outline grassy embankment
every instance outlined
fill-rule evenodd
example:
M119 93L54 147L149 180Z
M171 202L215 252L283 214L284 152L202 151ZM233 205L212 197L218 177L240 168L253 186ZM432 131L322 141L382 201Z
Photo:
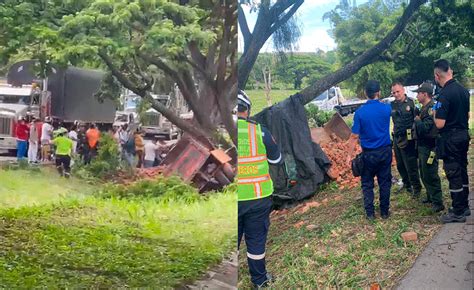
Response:
M201 198L189 187L174 181L162 181L159 185L136 187L133 191L151 195L147 197L135 197L119 198L110 187L89 186L74 178L70 180L60 179L54 171L44 169L40 172L21 170L0 170L0 265L0 288L12 289L37 287L44 288L97 288L139 287L168 288L187 283L200 276L210 266L220 261L235 246L236 226L236 199L233 190L212 195L208 198ZM162 191L162 196L152 196L156 190Z

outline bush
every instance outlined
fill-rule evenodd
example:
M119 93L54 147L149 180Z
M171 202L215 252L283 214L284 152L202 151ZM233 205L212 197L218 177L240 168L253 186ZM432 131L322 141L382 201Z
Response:
M117 198L121 199L124 198L128 199L141 198L159 198L160 201L164 202L168 202L172 200L176 200L183 201L187 203L191 203L197 201L200 197L200 196L196 189L185 183L178 177L159 177L153 180L142 180L130 185L107 184L98 194L98 196L104 198Z
M92 179L96 178L103 179L110 177L117 173L121 168L120 154L118 145L112 137L108 134L102 134L99 142L98 153L96 157L92 160L90 164L85 165L78 160L74 160L76 161L74 168L74 174L80 178L87 179Z
M305 107L306 113L310 127L321 127L330 120L334 113L333 111L323 111L319 109L316 105L310 103L306 106Z

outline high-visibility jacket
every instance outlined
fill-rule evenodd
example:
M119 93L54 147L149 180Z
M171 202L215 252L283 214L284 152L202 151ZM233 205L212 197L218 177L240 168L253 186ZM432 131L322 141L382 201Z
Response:
M238 121L238 200L241 201L253 200L270 196L273 192L273 184L270 177L266 151L262 136L261 126L257 124L240 119Z

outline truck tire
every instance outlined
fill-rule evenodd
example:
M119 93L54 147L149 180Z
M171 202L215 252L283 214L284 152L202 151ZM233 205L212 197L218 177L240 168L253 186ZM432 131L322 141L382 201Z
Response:
M219 182L220 185L224 186L230 184L231 182L222 171L223 170L217 170L215 174L214 175L215 179Z

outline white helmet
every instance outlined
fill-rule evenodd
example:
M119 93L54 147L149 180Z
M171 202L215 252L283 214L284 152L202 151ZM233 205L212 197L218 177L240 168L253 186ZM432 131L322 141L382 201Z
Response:
M45 118L45 122L48 123L52 122L52 118L50 116L46 116Z
M251 112L250 111L252 104L249 97L247 95L243 90L239 90L238 93L238 98L237 103L238 105L246 107L249 112Z

